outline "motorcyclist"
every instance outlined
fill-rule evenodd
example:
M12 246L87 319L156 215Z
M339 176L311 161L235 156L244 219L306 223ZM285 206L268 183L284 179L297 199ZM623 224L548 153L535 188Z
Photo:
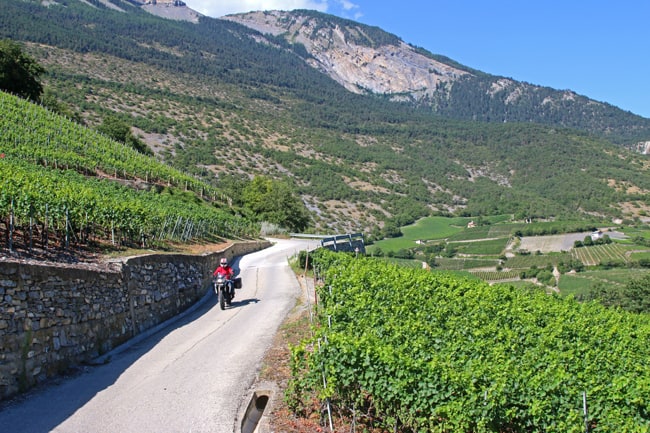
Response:
M216 269L213 274L214 277L217 277L218 274L224 275L228 282L228 286L231 294L231 298L234 298L235 294L235 290L234 285L232 279L234 275L234 271L232 267L229 266L226 258L222 257L220 260L220 265Z

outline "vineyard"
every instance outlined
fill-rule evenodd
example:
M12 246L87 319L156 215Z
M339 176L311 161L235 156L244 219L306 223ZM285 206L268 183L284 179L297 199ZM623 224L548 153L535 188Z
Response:
M472 255L484 256L488 255L497 256L503 253L508 242L508 238L497 238L499 239L478 240L470 242L454 242L453 245L457 249L458 253Z
M629 260L626 254L630 249L620 244L612 243L612 244L589 246L590 247L575 248L571 250L573 256L587 266L593 266L606 263L615 263L613 262L625 263Z
M435 257L435 263L437 268L447 270L468 270L474 268L496 267L500 262L496 259L489 259L469 258L465 257L461 258L453 258Z
M504 285L490 285L444 274L400 267L376 260L322 251L317 254L314 266L324 284L317 288L319 299L313 338L293 349L293 376L287 398L295 412L304 411L313 392L319 393L333 425L340 413L368 430L448 432L618 432L650 433L650 320L648 316L607 309L596 303L585 303Z
M6 158L21 159L47 168L73 170L88 175L96 176L101 173L124 180L137 179L149 183L175 187L192 191L203 198L211 200L226 200L219 192L217 188L183 173L155 159L139 153L133 149L120 143L115 142L95 131L81 126L25 100L0 92L0 148Z
M566 261L570 258L569 253L554 253L550 255L518 255L510 258L506 261L504 266L515 269L528 269L533 267L542 268L550 265L555 266L561 262Z
M134 150L28 102L0 91L0 225L4 247L11 251L20 243L24 248L66 246L105 240L115 245L124 243L144 246L167 241L193 241L210 239L255 236L258 230L255 224L232 213L227 204L227 198L220 195L215 187L184 174L152 158L139 154Z
M501 271L470 270L471 274L482 280L487 281L517 280L520 278L520 271L517 270Z

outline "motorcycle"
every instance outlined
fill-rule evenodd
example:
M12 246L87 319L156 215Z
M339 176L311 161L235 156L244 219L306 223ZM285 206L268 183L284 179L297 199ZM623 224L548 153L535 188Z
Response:
M231 306L232 299L234 298L234 290L242 287L240 277L234 277L229 279L223 274L219 274L213 279L215 295L217 295L219 304L221 309L224 310L226 306Z
M234 289L233 288L233 281L229 279L223 274L219 274L213 279L215 295L217 295L219 304L221 309L224 310L226 306L230 306L232 301Z

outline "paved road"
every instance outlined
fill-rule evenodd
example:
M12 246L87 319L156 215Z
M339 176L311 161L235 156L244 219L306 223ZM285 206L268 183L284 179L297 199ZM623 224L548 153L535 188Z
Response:
M316 245L317 241L293 240L276 240L275 246L243 257L233 265L239 269L243 284L230 308L221 311L213 295L208 296L190 313L174 321L148 338L128 344L112 356L109 364L93 367L86 367L82 373L30 395L26 399L0 407L0 433L15 433L55 432L60 433L104 433L191 432L230 433L237 430L241 421L236 418L253 383L262 358L281 322L293 306L300 293L299 283L287 265L287 258L304 249Z

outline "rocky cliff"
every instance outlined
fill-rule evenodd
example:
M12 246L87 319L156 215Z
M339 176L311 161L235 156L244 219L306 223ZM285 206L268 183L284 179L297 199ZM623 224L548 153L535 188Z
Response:
M311 15L298 12L267 11L225 16L224 19L234 21L265 34L276 36L282 35L291 42L302 44L311 57L307 60L311 65L327 74L350 91L357 93L366 93L389 94L397 98L408 95L410 99L419 99L446 88L446 85L469 73L426 56L411 46L396 38L394 43L387 44L383 43L373 44L365 26L347 21L345 26L332 22L326 22Z

